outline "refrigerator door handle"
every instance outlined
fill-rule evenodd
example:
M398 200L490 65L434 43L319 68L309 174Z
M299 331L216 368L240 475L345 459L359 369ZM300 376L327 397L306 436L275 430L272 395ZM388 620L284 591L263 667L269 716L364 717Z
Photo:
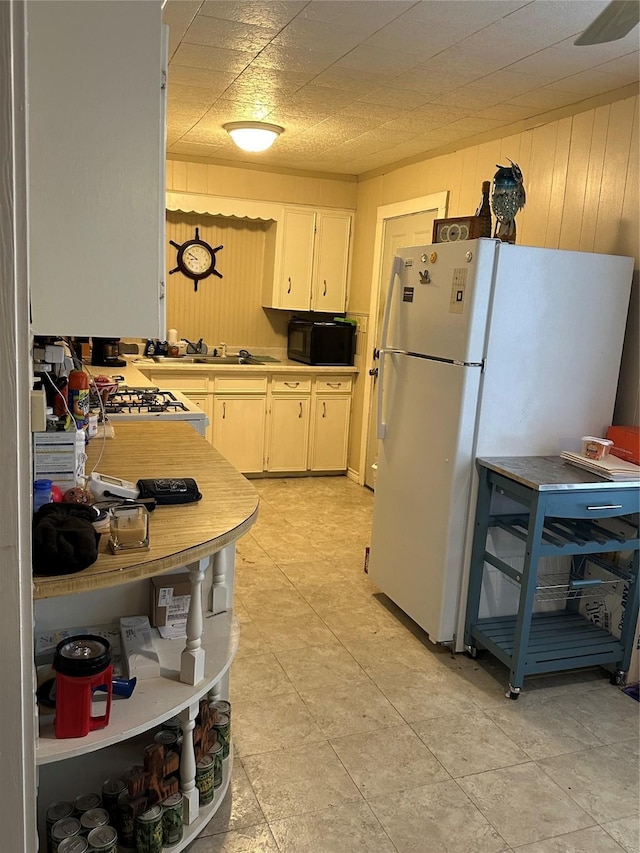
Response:
M403 261L399 256L394 256L392 263L389 283L383 318L381 334L381 345L379 349L378 383L377 410L377 438L384 439L386 435L386 425L383 420L384 367L385 348L386 348L393 295L396 275L399 276L403 268Z

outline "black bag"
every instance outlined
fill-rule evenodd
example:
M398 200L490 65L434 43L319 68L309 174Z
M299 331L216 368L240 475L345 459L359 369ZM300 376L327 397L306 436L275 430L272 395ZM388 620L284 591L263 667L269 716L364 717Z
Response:
M136 482L140 492L139 498L155 498L157 505L181 504L190 503L200 500L202 496L194 479L190 478L159 478L155 479L141 479Z

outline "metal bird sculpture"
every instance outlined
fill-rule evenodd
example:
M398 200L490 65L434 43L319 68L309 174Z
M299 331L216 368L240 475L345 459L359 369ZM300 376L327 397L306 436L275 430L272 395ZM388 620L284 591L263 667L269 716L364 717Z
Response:
M497 165L498 170L494 176L491 200L491 206L496 219L494 236L504 242L515 243L516 237L515 217L519 210L525 205L526 197L522 172L517 164L509 159L510 166L503 166Z

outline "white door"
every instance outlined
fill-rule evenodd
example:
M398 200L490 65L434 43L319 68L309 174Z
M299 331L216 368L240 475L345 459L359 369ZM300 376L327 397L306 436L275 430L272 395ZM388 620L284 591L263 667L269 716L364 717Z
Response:
M383 255L381 276L379 285L378 308L375 320L375 335L372 330L371 339L375 341L375 347L379 347L379 336L384 310L392 260L399 248L432 243L433 221L440 215L437 208L429 210L397 217L386 220L383 237ZM377 462L378 444L376 432L376 375L374 375L370 398L368 440L365 467L365 485L373 489L375 485L375 475L372 466ZM376 371L376 363L371 350L369 368Z

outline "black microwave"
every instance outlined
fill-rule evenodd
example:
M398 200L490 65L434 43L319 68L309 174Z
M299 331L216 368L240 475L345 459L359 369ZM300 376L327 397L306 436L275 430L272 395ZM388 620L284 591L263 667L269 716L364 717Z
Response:
M293 319L289 322L288 331L288 348L287 353L289 359L312 365L340 366L344 365L349 366L353 365L355 327L352 323L324 322L297 319Z

